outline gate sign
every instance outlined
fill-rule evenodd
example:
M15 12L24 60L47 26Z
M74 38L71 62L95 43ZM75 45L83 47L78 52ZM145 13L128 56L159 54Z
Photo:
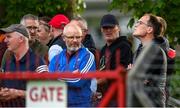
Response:
M67 86L65 82L59 81L30 81L27 83L26 100L26 107L33 108L31 107L44 108L57 108L67 107Z

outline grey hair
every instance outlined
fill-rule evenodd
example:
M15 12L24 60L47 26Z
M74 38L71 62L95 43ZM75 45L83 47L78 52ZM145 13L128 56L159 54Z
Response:
M27 14L23 16L20 22L20 24L25 25L25 20L30 19L34 20L38 20L38 16L36 16L32 14Z
M86 20L84 18L80 17L74 17L76 18L71 19L79 22L83 22L82 23L86 30L87 28L88 30L88 25Z
M24 36L24 35L18 32L15 31L15 33L22 37L23 39L25 39L27 42L29 38L29 35L28 35L28 37ZM29 33L28 33L29 34Z

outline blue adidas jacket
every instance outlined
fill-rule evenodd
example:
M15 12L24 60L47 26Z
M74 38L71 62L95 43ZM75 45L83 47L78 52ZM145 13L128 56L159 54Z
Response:
M76 70L79 70L80 73L84 74L88 72L92 72L96 70L95 59L93 54L87 49L83 47L82 47L75 53L71 55L68 55L66 50L64 50L58 55L53 58L50 62L49 66L49 70L51 73L56 72L72 72ZM90 88L91 82L91 80L89 79L85 80L79 79L75 79L74 79L67 78L62 80L65 80L67 82L68 86L68 106L74 107L79 106L77 107L90 106L91 96L92 92Z

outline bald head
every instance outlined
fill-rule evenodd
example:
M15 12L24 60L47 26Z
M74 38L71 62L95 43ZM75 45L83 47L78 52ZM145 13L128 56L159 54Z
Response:
M64 28L63 33L63 35L67 35L65 36L69 35L73 36L74 35L82 36L82 32L81 28L77 25L72 23L67 24Z

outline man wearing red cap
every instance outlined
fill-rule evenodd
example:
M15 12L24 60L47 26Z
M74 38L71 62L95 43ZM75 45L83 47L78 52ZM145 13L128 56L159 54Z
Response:
M51 61L51 60L55 55L59 54L62 50L62 49L66 48L65 42L63 40L61 36L65 25L69 23L69 19L64 15L62 14L58 14L54 16L49 23L49 24L52 28L51 34L52 32L53 39L50 44L49 46L50 46L48 54L49 56L49 61Z

